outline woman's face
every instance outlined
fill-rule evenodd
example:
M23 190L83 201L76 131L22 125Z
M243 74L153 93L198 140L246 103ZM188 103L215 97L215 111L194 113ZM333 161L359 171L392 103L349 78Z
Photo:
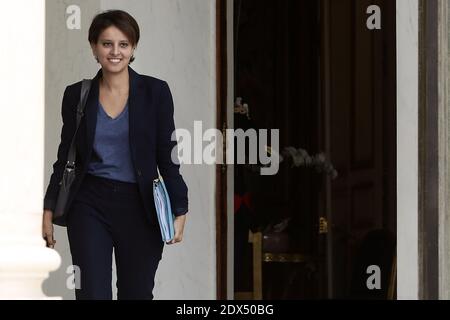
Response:
M110 26L100 34L97 44L91 44L91 47L95 56L97 56L103 70L114 73L120 72L127 68L130 60L134 52L134 49L126 36L119 29L114 26Z

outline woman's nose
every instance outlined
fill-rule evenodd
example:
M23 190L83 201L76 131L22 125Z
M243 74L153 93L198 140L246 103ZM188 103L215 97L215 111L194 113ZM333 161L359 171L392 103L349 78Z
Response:
M114 45L112 51L113 51L113 55L117 55L119 52L119 45Z

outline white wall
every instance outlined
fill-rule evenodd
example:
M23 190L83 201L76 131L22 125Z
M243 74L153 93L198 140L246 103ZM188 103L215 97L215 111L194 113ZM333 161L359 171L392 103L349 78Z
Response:
M397 257L398 261L397 282L398 287L397 292L398 299L418 299L419 290L418 283L419 278L418 259L418 97L419 80L418 39L418 0L397 0L397 138Z
M0 109L2 113L0 120L0 147L2 151L0 159L0 299L45 299L41 286L50 270L54 270L59 266L60 258L54 251L46 248L42 235L42 197L44 176L42 170L43 165L44 127L44 100L45 18L45 2L40 0L28 3L14 2L2 3L2 9L5 13L0 20L0 29L4 32L0 47L0 58L3 63L0 81Z
M61 125L60 113L62 94L66 85L86 78L93 77L98 69L89 47L87 39L89 25L93 16L100 11L111 9L122 9L133 15L141 27L141 39L135 54L136 59L131 66L137 72L163 79L169 83L174 99L176 128L185 128L193 132L194 120L203 120L203 129L215 127L216 111L215 80L215 0L103 0L61 1L47 1L47 63L46 70L47 82L46 145L45 176L47 185L51 172L51 165L55 160ZM187 220L183 243L173 246L166 246L156 277L155 299L214 299L216 287L215 242L215 166L199 165L182 165L182 173L189 188L190 211ZM73 291L65 290L65 269L71 264L65 229L59 227L56 234L57 248L63 258L63 264L59 271L54 273L44 286L49 295L61 295L68 299L74 299ZM82 30L68 30L65 26L65 7L71 4L80 4L82 15Z
M83 1L46 1L46 35L45 94L45 126L44 193L47 187L52 170L52 165L56 160L57 149L60 141L60 133L62 124L61 111L62 98L65 87L84 78L94 77L96 68L96 63L91 52L87 38L87 31L92 15L99 10L99 1L85 0ZM67 289L66 280L69 275L65 272L72 263L65 228L55 226L56 249L61 256L62 260L60 268L51 274L50 278L43 284L44 292L50 296L61 296L65 299L74 299L74 291ZM81 10L81 30L68 30L66 26L66 7L72 4L80 5Z

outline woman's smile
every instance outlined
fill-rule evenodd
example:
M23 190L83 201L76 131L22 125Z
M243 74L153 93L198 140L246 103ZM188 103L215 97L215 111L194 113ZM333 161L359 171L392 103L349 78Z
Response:
M119 64L122 60L123 59L115 58L110 58L107 60L113 64Z

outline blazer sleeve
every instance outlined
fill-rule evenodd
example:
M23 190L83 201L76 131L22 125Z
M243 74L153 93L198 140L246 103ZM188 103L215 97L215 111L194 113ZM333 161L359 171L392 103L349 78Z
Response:
M76 121L75 117L76 115L76 110L72 109L69 102L69 85L64 92L61 111L63 124L60 137L60 143L58 149L56 162L53 165L53 172L50 178L50 180L44 199L44 209L54 211L59 190L59 183L61 180L65 166L68 157L68 153L75 129Z
M171 140L172 134L175 130L174 119L174 108L172 95L167 82L163 81L160 90L157 111L157 165L160 173L165 183L170 199L172 206L172 211L176 217L188 213L188 189L179 171L180 166L177 158L177 164L171 160L172 150L175 150L174 154L178 155L177 142Z

